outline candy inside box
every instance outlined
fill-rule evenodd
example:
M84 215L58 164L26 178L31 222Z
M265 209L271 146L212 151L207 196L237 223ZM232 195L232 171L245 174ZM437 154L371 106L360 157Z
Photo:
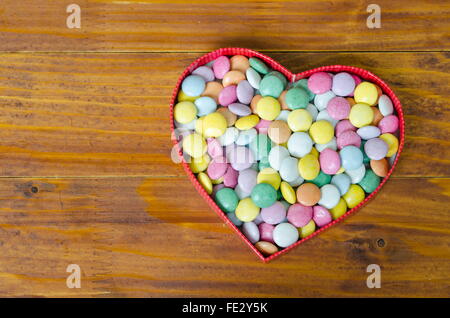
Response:
M243 48L222 48L200 57L184 70L174 89L170 105L170 118L174 149L193 185L218 216L265 262L274 259L315 236L349 216L374 197L391 175L398 161L403 148L405 123L400 101L388 85L375 75L361 68L339 65L325 66L294 74L271 58L259 52ZM240 132L256 128L257 135L248 137L253 141L263 139L270 143L267 154L274 148L287 152L299 171L285 170L290 161L282 157L284 164L261 154L259 143L254 149L251 142L240 146L235 138L232 145L224 144L224 130L216 135L198 129L197 121L207 116L198 116L198 107L193 115L181 107L192 108L198 97L181 92L183 81L201 66L207 65L216 74L213 64L216 59L223 56L230 58L237 55L251 59L250 66L260 79L253 91L252 99L259 95L255 108L234 98L233 113L234 118L233 127L228 123L225 129ZM320 94L321 76L333 78L338 73L345 77L351 75L355 82L353 91L347 95L334 94L335 102L320 106ZM232 186L223 185L223 175L216 180L211 177L213 168L206 170L216 157L212 158L208 155L209 143L220 139L224 159L228 168L233 170L235 181ZM351 112L353 106L365 103L356 101L355 87L365 82L374 83L378 91L375 103L363 105ZM194 174L190 165L191 155L198 157L188 141L183 142L191 135L202 135L201 157L207 156L207 165ZM311 123L306 120L308 129L301 129L305 113L296 109L307 109L299 104L298 90L288 93L298 86L310 95L308 106L312 103L317 112ZM258 175L251 191L246 196L237 182L239 175L252 174ZM238 150L252 149L252 167L243 167L232 158ZM283 84L284 100L279 96L269 96L283 80L281 73L287 81ZM233 84L234 77L230 75L219 80L213 77L212 81L223 83L223 87ZM325 119L318 119L324 109L330 110L334 117L343 116L334 123L327 111ZM368 106L374 112L369 124L363 122L368 120L362 115ZM305 138L313 140L307 154L303 153ZM344 96L350 105L347 115L338 115L345 106ZM276 125L277 132L290 126L287 137L284 133L271 134ZM231 105L222 105L215 96L216 108L209 113ZM196 120L185 124L176 121L177 116L181 121L190 116ZM325 136L332 125L334 143ZM250 117L257 115L258 125L248 124ZM338 152L339 166L333 168L333 160L327 158L336 157ZM289 180L291 171L300 174L296 181ZM358 92L358 100L371 97L362 95L362 85ZM264 87L258 87L266 75L274 77L265 81ZM380 96L384 96L383 107L384 116L380 113L381 103ZM339 125L353 127L338 132ZM277 118L271 118L273 112L271 107L276 107ZM339 201L336 205L336 189L340 190ZM254 86L255 78L245 78ZM313 195L319 188L319 197L315 200ZM363 162L359 163L359 150L363 156ZM354 162L363 166L357 169L353 168ZM259 126L263 121L268 122L266 127ZM348 188L344 179L351 180ZM287 117L280 118L284 110ZM376 115L375 110L380 117L376 123ZM288 117L296 110L296 116ZM362 178L356 173L362 170ZM274 191L277 199L271 199ZM188 102L179 107L179 102ZM385 110L393 107L391 113ZM393 124L396 131L390 131ZM245 116L245 121L237 122ZM313 85L316 78L318 86ZM378 124L387 117L383 124ZM366 146L369 141L372 147ZM238 77L243 75L237 71Z

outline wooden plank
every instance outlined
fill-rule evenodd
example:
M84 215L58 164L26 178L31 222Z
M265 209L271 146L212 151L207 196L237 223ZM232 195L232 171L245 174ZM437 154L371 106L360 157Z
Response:
M194 190L187 179L182 177L160 178L0 178L0 247L0 296L129 296L150 297L197 296L212 297L249 296L287 297L339 296L448 297L450 293L449 212L450 178L399 178L390 180L376 198L352 217L269 264L263 264L220 220ZM79 264L82 270L82 289L68 289L65 284L67 264ZM370 264L379 264L382 269L382 289L367 289L366 284L366 267ZM384 240L384 248L377 244L380 239Z
M450 6L447 2L437 1L380 0L376 2L381 8L381 29L370 29L366 26L368 2L357 3L346 0L322 1L271 1L258 0L246 1L236 0L223 2L211 0L176 1L170 0L135 0L125 1L103 0L77 0L82 11L81 29L67 29L66 24L66 6L74 1L22 0L3 0L0 9L0 51L208 51L220 47L235 46L267 51L285 50L289 51L308 50L318 51L331 50L357 51L440 50L449 49Z
M0 54L0 155L1 161L0 176L176 176L183 175L182 169L173 164L170 158L169 110L168 105L173 86L182 70L200 55L183 53L111 54L76 53L66 54ZM382 77L395 91L403 104L406 117L407 135L404 153L394 176L450 176L450 149L448 145L450 114L448 106L447 85L449 81L449 53L270 53L269 55L296 72L323 65L338 64L352 65L365 68Z

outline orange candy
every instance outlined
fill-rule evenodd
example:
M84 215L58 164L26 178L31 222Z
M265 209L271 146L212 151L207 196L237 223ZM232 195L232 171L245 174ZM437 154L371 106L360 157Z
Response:
M315 184L311 183L304 183L297 188L297 201L302 204L306 206L312 206L319 202L319 201L321 197L321 192L319 188Z
M206 85L204 92L203 91L202 96L208 96L212 98L218 103L218 97L223 88L222 84L219 83L214 81L210 81L212 82L207 82Z

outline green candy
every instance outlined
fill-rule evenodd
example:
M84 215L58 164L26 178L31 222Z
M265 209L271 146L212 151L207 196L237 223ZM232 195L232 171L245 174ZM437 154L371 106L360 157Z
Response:
M251 198L255 204L257 206L261 208L266 208L274 204L277 200L277 192L272 185L265 183L261 183L254 186L254 187L251 194Z
M379 185L381 180L380 177L375 174L371 169L367 169L365 174L363 178L359 183L359 184L363 189L366 193L372 193Z
M233 189L229 188L221 188L215 195L215 201L218 206L226 213L230 213L235 211L239 201L239 199L237 195Z
M263 169L271 167L269 161L268 162L268 157L264 157L259 161L258 166L259 171L263 170Z
M287 79L286 78L281 72L277 71L273 71L269 72L266 76L268 76L273 75L279 78L283 83L284 88L286 88L286 87L288 83Z
M287 91L285 99L288 107L293 110L298 109L305 109L308 105L309 101L309 97L307 93L303 88L298 87L296 88L292 88Z
M362 140L360 147L360 149L363 155L363 164L368 164L370 163L370 159L365 152L364 147L365 143L367 142L366 140Z
M252 141L249 145L249 147L253 152L256 158L256 160L261 160L264 158L268 158L269 153L272 147L272 142L268 136L269 135L263 134L258 134Z
M251 57L253 58L249 58L249 62L250 66L258 72L262 74L266 74L268 73L270 69L269 68L264 62L259 59L255 57Z
M277 192L277 201L281 200L283 198L282 193L280 189L278 189Z
M309 97L309 101L311 101L315 98L315 94L309 90L308 85L308 80L306 79L301 79L293 84L293 87L300 87L304 89L308 95Z
M311 182L320 188L321 187L331 182L331 175L327 174L326 174L322 171L320 171L317 177L314 179L309 182Z
M262 96L271 96L275 98L277 98L280 96L284 89L283 81L277 76L275 75L267 75L261 80L259 90Z

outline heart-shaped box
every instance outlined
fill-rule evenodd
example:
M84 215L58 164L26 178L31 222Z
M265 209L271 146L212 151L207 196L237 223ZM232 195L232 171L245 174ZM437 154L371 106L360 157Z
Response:
M370 72L360 68L341 65L324 66L295 74L290 71L271 58L259 52L244 48L222 48L201 56L186 68L178 80L174 89L170 104L170 113L172 140L175 146L175 150L181 160L181 163L195 188L222 220L235 231L238 236L248 245L263 262L267 262L291 250L297 246L328 229L357 211L365 204L376 195L389 178L397 164L404 145L405 123L401 103L390 87L378 77ZM223 55L229 56L236 55L242 55L248 57L257 57L263 61L274 70L281 72L292 83L301 79L306 78L317 72L346 72L353 74L378 85L382 90L391 100L397 113L399 120L399 145L396 157L386 177L384 177L378 187L357 206L349 210L343 215L325 226L320 228L310 235L283 249L267 257L262 254L243 234L229 219L200 184L186 161L184 160L182 150L175 135L174 116L174 107L180 88L181 84L185 77L198 67L208 63Z

